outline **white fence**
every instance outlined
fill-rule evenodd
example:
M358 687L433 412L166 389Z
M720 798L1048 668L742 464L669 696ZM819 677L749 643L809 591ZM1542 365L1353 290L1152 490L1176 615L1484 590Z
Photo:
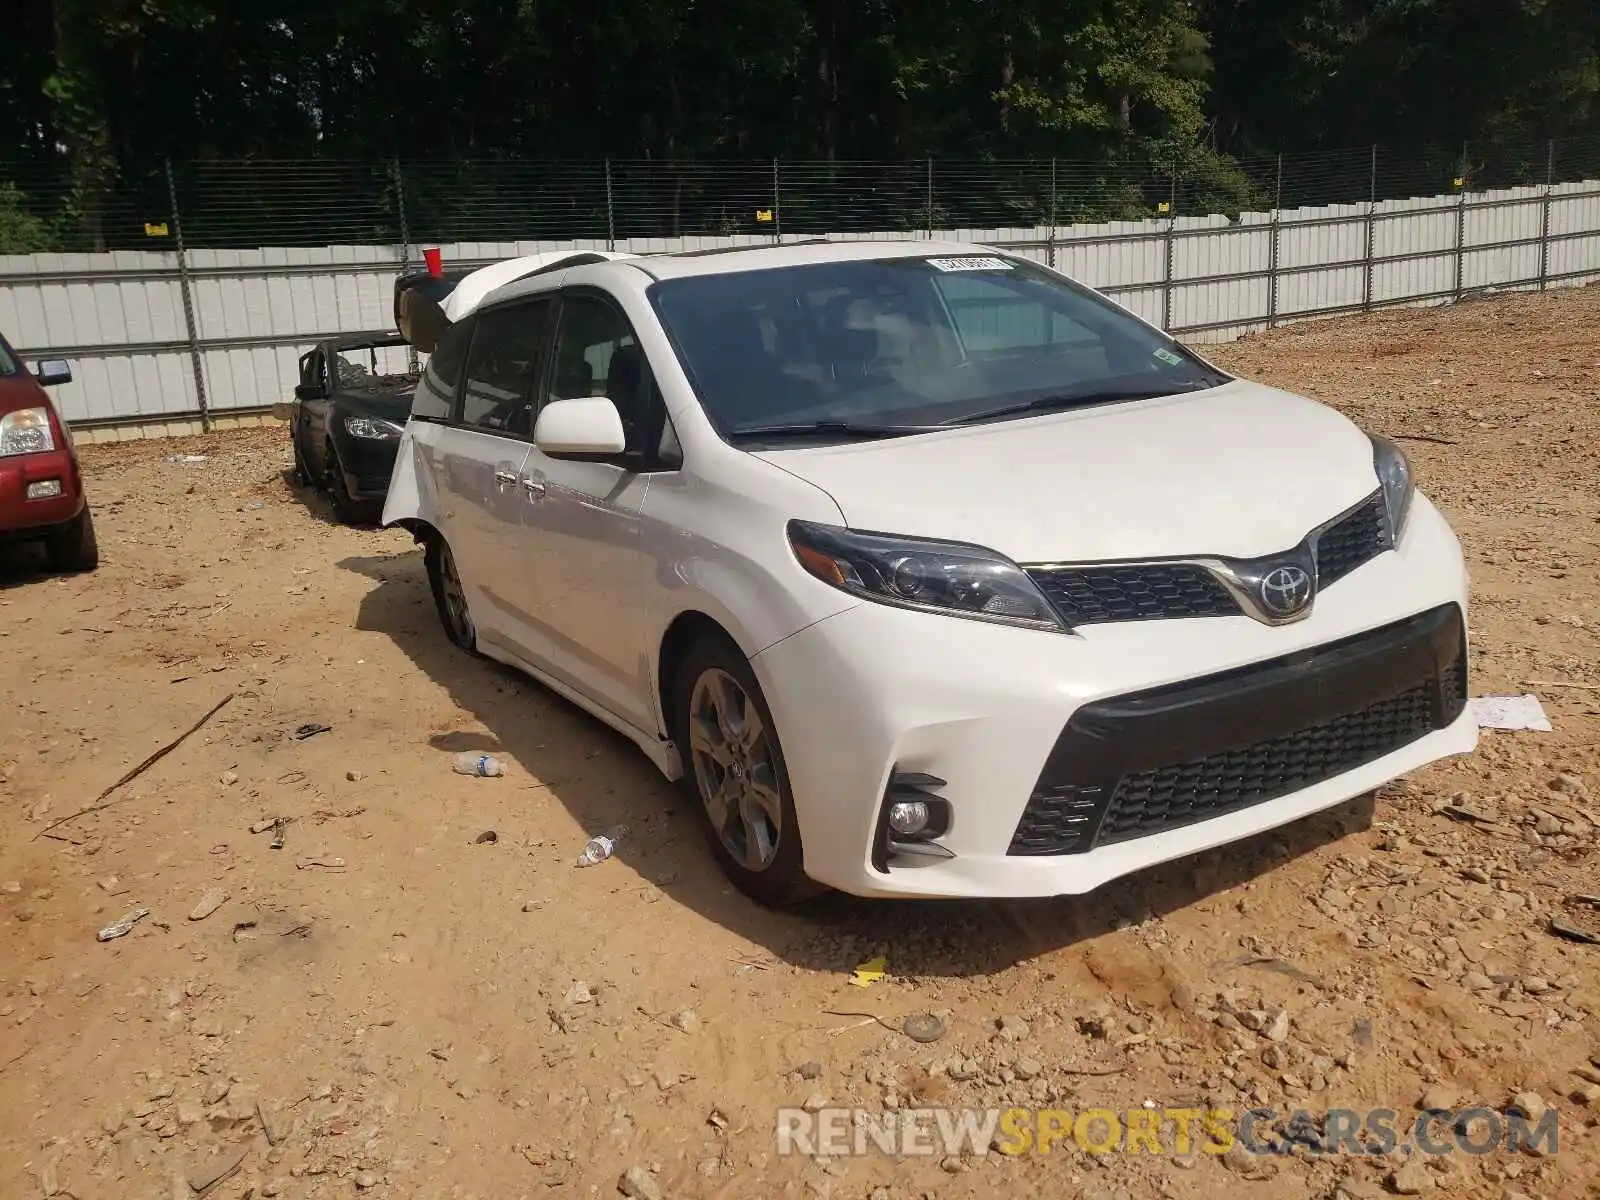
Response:
M1148 319L1194 341L1216 341L1284 321L1399 304L1442 302L1486 289L1541 288L1600 280L1600 180L1551 186L1263 213L1052 227L935 231L934 237L986 243L1047 262L1108 293ZM75 380L57 393L65 415L77 427L164 427L222 416L259 413L293 393L299 354L325 336L392 331L392 280L408 261L392 246L334 246L313 249L189 250L181 263L176 252L0 256L0 328L24 358L71 360ZM608 248L604 242L461 243L442 247L447 264L460 267L558 247ZM769 237L618 240L612 248L640 253L770 242ZM850 240L925 236L884 233L839 235Z

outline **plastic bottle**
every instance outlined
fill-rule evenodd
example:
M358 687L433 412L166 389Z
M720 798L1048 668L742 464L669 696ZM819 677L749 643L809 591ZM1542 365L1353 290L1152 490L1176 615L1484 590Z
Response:
M466 752L457 755L453 763L453 770L460 774L481 777L496 777L503 776L505 772L504 765L491 755Z
M596 865L611 857L615 850L617 844L627 832L627 826L619 826L602 834L597 835L590 839L583 851L577 858L576 866L581 868Z

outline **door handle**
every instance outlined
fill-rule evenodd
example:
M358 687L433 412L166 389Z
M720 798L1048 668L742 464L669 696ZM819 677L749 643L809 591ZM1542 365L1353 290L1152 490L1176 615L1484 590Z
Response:
M532 499L543 498L547 491L546 483L530 477L522 479L522 485Z
M498 482L505 483L511 483L516 481L517 477L516 473L512 471L502 469L496 471L494 477Z

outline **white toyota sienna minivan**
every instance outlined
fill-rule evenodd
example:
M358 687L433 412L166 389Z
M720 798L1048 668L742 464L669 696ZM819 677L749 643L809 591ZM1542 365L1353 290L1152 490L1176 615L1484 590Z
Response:
M1459 544L1397 448L1319 403L1232 377L1105 297L1038 263L974 245L910 241L815 243L664 255L560 254L444 313L397 460L383 518L418 537L447 635L460 646L522 669L632 739L669 778L684 780L721 867L752 898L781 905L828 886L861 895L1036 896L1085 892L1119 875L1296 820L1477 742L1467 700L1466 581Z

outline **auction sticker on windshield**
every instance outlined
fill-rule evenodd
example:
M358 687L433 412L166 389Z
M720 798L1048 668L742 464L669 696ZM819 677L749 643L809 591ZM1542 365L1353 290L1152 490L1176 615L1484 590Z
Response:
M933 258L926 260L936 269L946 272L999 270L1011 270L1013 266L1004 260L996 257L950 257L946 258Z

